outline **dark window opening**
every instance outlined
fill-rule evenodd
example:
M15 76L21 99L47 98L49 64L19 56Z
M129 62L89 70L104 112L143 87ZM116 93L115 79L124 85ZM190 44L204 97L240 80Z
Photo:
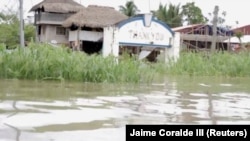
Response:
M103 32L103 28L93 28L87 27L83 26L85 27L81 27L81 30L90 31Z
M41 35L41 25L39 25L38 28L38 35Z
M94 54L95 53L99 54L102 48L102 42L96 42L86 41L82 41L82 49L85 53L90 54Z
M56 27L56 35L66 35L66 28L62 27Z
M70 27L70 30L73 31L77 30L78 28L78 26L73 23Z
M81 30L90 31L92 31L92 28L88 27L84 27L86 26L82 27L81 26Z

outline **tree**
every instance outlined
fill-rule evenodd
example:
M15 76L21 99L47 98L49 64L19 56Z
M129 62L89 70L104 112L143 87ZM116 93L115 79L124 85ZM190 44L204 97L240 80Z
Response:
M34 41L36 35L35 34L35 26L31 24L26 24L24 27L25 41L32 41L30 40Z
M20 38L19 37L19 21L17 15L13 13L6 14L4 13L0 13L0 44L3 43L9 47L12 48L13 48L20 44L19 43ZM25 36L25 40L30 42L31 38L35 38L35 27L32 25L25 25L24 30Z
M119 7L120 11L121 12L129 17L136 15L139 11L139 10L136 5L135 5L133 1L127 1L125 5L126 6L121 6Z
M217 25L221 27L229 28L231 26L227 25L224 25L224 24L226 20L225 19L227 14L226 11L222 11L220 14L218 11L217 21ZM210 13L207 14L211 17L212 17L214 16ZM213 25L213 17L212 20L210 21ZM209 20L208 21L209 23Z
M241 40L244 35L242 32L236 32L235 35L239 40L240 44L239 42L240 48L241 48L245 50L247 49L242 45L242 40Z
M157 11L153 11L153 14L160 20L164 22L169 25L169 26L173 28L174 27L182 26L182 15L180 9L180 4L176 5L176 6L170 3L167 8L167 5L162 6L164 5L160 4L158 9Z
M217 6L215 6L213 14L214 14L213 21L212 20L213 24L213 32L212 39L211 52L215 52L216 48L216 43L217 33L217 29L218 17L219 7Z
M0 13L0 24L11 24L15 23L19 21L16 14L14 13Z
M17 45L19 40L18 35L18 19L16 15L14 14L10 14L0 13L0 22L1 20L0 27L0 43L3 43L7 45L8 46L12 46Z
M203 16L202 11L199 7L195 6L195 2L190 2L186 3L186 4L182 6L182 14L184 18L184 22L185 21L189 24L193 24L204 23L206 22L206 18Z

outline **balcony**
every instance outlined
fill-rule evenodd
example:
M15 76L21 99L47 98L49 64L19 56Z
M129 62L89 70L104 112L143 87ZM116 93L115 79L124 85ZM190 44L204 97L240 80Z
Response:
M65 20L70 16L73 14L66 14L50 13L36 13L35 18L35 24L54 24L58 25L62 24L64 20Z

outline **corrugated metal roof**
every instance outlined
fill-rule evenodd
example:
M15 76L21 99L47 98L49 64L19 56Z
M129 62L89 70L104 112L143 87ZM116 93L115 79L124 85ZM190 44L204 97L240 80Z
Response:
M176 32L180 31L184 29L192 28L204 25L202 24L194 24L190 25L182 26L173 28L171 29L175 32Z

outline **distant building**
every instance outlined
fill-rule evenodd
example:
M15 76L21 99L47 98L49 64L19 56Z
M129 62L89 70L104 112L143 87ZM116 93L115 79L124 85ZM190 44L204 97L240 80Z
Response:
M213 38L213 27L212 25L204 24L192 24L194 25L190 25L179 27L173 28L171 29L175 32L180 32L181 34L181 44L189 49L201 50L204 49L210 49L211 47L212 42ZM228 50L229 45L223 41L234 35L234 33L232 30L224 29L226 28L217 27L217 31L216 46L217 49Z
M247 25L243 26L232 29L235 33L238 32L244 33L242 34L245 35L250 35L250 25Z
M84 8L82 5L72 0L44 0L31 8L30 12L35 12L34 23L36 27L36 40L40 42L50 42L62 44L67 44L68 42L68 31L63 27L62 26L63 21L73 14L74 14Z

